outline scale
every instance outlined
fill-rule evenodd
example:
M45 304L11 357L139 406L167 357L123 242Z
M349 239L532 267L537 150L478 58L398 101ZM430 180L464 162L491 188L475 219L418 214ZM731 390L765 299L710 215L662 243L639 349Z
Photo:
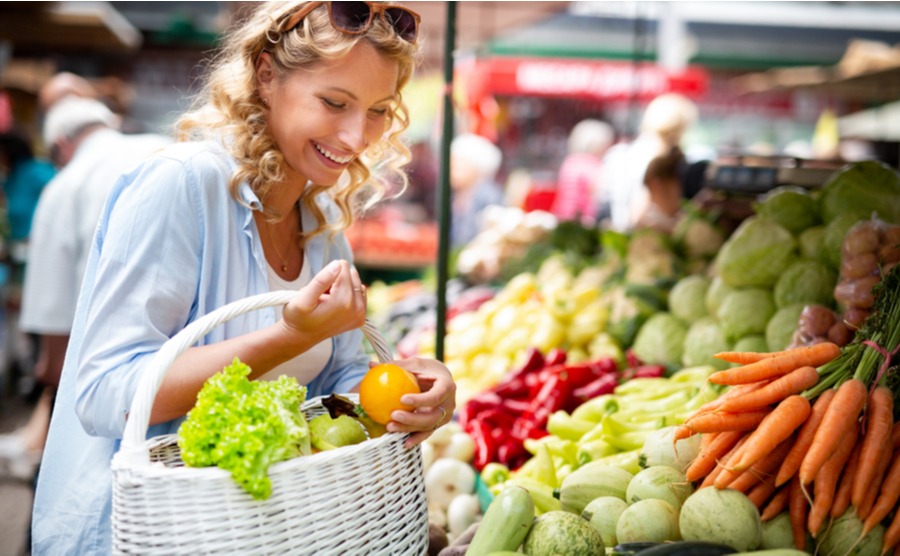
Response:
M835 171L845 164L841 161L823 160L812 160L793 157L780 156L737 155L723 157L711 163L707 168L705 176L705 187L732 193L756 195L765 193L778 186L785 185L792 185L808 189L815 189L821 187Z

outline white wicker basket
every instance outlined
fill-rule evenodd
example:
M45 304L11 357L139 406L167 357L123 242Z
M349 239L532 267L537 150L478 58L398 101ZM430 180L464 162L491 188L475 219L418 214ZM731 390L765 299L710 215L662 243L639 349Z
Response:
M151 406L164 376L176 358L216 326L248 311L286 303L297 292L281 291L249 297L221 308L195 321L163 345L148 372L141 377L125 429L120 451L112 458L113 506L112 517L113 549L116 554L164 555L187 554L310 554L321 555L386 554L421 555L427 551L427 516L421 450L403 448L407 434L392 433L354 445L273 464L269 469L273 492L269 499L257 502L238 485L227 471L217 468L188 468L181 463L175 434L146 439ZM380 335L368 324L363 330L381 360L391 358ZM324 411L319 398L313 398L302 407L308 417Z

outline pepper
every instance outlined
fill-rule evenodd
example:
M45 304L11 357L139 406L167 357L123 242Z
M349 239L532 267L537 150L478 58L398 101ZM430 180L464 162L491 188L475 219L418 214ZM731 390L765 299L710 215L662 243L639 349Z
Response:
M457 414L458 421L462 428L466 430L470 421L476 418L482 412L499 407L502 400L500 396L493 392L488 391L477 395L466 402Z
M612 394L618 383L617 376L613 373L607 373L587 384L576 389L572 393L573 397L580 403L593 399L605 394Z
M565 364L567 357L567 353L563 350L558 348L554 348L549 351L544 361L544 366L547 367Z
M496 442L492 438L490 428L486 423L479 421L472 421L467 432L472 438L475 444L475 451L473 461L473 465L479 472L489 463L496 460L497 450Z
M527 351L524 363L516 370L508 374L495 386L490 390L504 397L514 397L526 395L530 387L527 377L545 367L545 359L540 351L536 348L531 347Z

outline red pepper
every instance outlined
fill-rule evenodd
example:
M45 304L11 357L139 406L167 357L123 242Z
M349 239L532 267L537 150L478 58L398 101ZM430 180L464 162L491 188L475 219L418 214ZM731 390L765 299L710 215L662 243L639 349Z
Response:
M618 383L617 376L613 373L608 373L577 389L572 392L573 397L580 402L589 400L604 394L609 394L613 392Z
M634 371L634 378L656 378L664 376L665 371L665 367L660 365L639 365Z
M489 391L480 394L474 397L464 404L462 408L458 411L458 421L462 428L466 430L469 422L476 418L481 412L499 407L503 399L495 393Z
M509 374L491 390L505 396L521 396L526 394L529 388L528 377L533 373L543 368L545 364L545 360L540 350L533 348L529 348L525 361L518 369Z
M512 427L515 417L508 412L498 406L497 408L485 410L477 415L474 420L485 423L493 430L499 430L508 434Z
M616 372L618 368L616 361L611 358L605 358L589 361L588 364L597 376Z
M523 415L530 407L530 403L528 400L510 399L504 399L501 404L504 409L515 415Z
M626 364L628 367L635 368L643 364L643 363L634 353L632 349L628 349L626 352Z
M565 363L567 358L566 352L558 348L552 348L548 353L546 357L544 362L544 366L548 367L557 365L561 365Z
M518 468L530 458L529 454L522 443L513 439L509 439L498 448L497 457L499 462L507 466L510 470L514 470Z
M480 472L486 464L496 460L497 452L497 446L491 435L490 427L485 423L478 421L473 421L470 426L469 434L472 438L475 444L475 452L473 462L473 466Z

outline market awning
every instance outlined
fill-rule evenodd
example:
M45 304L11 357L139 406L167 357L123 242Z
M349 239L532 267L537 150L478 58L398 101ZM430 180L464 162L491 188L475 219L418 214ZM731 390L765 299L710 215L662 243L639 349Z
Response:
M767 92L777 90L813 89L827 92L839 97L867 101L890 101L900 98L900 47L870 41L856 40L851 42L839 63L834 66L815 66L775 69L764 72L749 74L735 79L733 83L737 91L745 93Z
M91 50L133 50L138 48L142 41L141 33L107 2L2 2L0 6L0 41L9 41L19 49L51 50L60 48Z
M691 66L677 72L673 72L653 63L636 64L616 61L538 58L494 57L475 61L472 66L459 68L467 83L467 92L472 101L487 95L526 95L602 100L625 100L630 99L649 100L665 93L676 92L695 98L707 91L708 73L702 68Z

